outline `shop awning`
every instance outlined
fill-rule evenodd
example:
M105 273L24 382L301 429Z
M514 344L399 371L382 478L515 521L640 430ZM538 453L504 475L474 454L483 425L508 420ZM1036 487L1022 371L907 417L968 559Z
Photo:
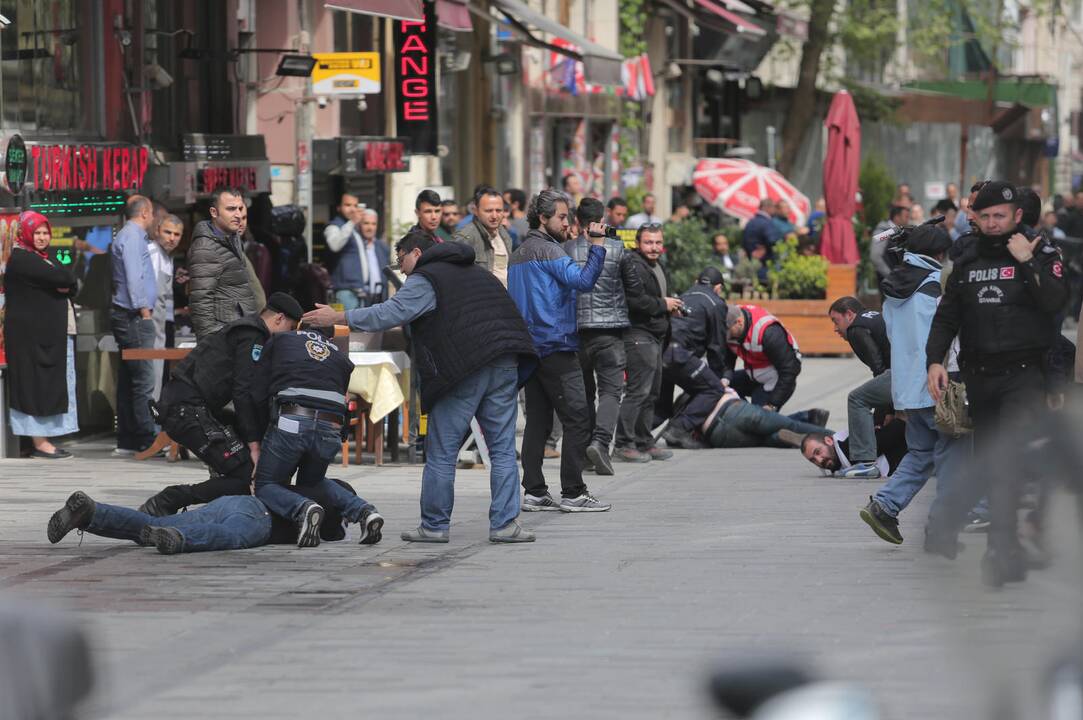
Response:
M696 3L701 7L711 12L721 18L735 27L738 32L746 32L755 35L761 36L766 34L765 30L754 23L738 14L727 9L721 5L711 0L696 0Z
M1003 103L1016 103L1031 108L1039 108L1052 106L1056 103L1057 87L1051 84L1035 78L1001 78L993 83L992 101ZM946 80L942 81L921 81L908 84L905 88L943 94L966 100L985 101L989 100L989 84L983 80Z
M420 21L424 20L424 12L421 0L327 0L323 3L326 8L362 14L384 16L404 20Z
M622 85L621 70L623 57L618 53L593 42L529 7L519 0L492 0L492 7L506 17L508 21L536 45L559 52L582 62L586 79L593 83L607 85ZM563 39L578 48L578 52L558 47L534 37L531 33L528 26Z
M472 32L473 26L469 11L465 4L465 0L437 0L436 9L439 26L451 31L462 32Z

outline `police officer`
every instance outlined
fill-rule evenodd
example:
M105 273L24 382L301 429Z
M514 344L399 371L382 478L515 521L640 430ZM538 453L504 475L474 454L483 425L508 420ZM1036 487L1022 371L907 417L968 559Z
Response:
M252 396L253 371L264 347L273 334L294 330L303 314L299 303L287 293L273 293L262 312L237 319L202 339L191 353L173 368L170 381L164 386L156 410L160 426L172 439L193 452L211 468L212 478L200 484L170 486L147 500L139 510L154 516L170 515L191 504L202 504L224 495L247 494L266 421L266 413ZM236 429L222 420L222 410L232 400L234 407Z
M998 430L1008 431L1000 439L1018 440L1040 410L1044 394L1043 360L1055 336L1054 318L1068 297L1061 254L1039 236L1020 233L1022 214L1017 190L1009 182L992 181L981 188L973 204L978 230L976 239L957 260L932 324L926 348L929 391L937 400L948 386L948 373L942 363L957 332L960 340L959 362L966 388L977 449L993 454ZM988 549L981 565L984 582L993 586L1025 579L1024 557L1016 534L1019 476L1003 469L1002 460L1011 463L1012 456L995 461L1001 469L990 474L988 490L991 520ZM935 523L931 517L928 534L946 533L953 544L960 518L985 491L980 482L985 473L973 473L973 480L958 483L960 493L945 521Z
M838 334L848 342L855 354L873 373L873 377L848 393L848 430L850 441L849 465L839 473L844 477L857 478L879 478L881 474L877 461L874 412L888 412L892 407L891 373L890 369L891 349L883 316L879 312L866 309L859 300L851 296L838 298L831 306L828 313Z
M671 320L671 341L662 353L663 381L659 403L662 417L669 414L668 400L673 397L673 385L680 386L689 396L687 402L671 420L663 436L668 446L695 449L707 446L692 436L693 431L701 426L711 413L721 396L723 388L720 376L726 367L725 321L727 312L727 304L722 298L724 282L720 271L712 266L702 271L696 283L679 298L685 309Z
M251 395L258 400L266 399L272 408L272 419L263 438L262 451L254 478L256 495L272 513L297 525L297 547L319 546L321 523L326 512L321 505L290 489L289 484L295 470L297 486L311 487L324 495L336 510L349 521L360 524L360 544L376 544L381 538L383 519L367 501L346 491L325 475L328 466L335 457L349 428L347 420L347 392L353 364L347 355L315 329L278 334L266 344L256 365Z

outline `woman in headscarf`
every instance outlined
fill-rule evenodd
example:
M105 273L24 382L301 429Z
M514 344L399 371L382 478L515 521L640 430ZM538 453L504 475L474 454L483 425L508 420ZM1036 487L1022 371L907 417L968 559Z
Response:
M74 349L75 322L70 299L75 290L76 281L72 271L49 258L47 250L51 241L51 228L47 219L39 213L27 211L20 215L16 243L6 267L5 284L5 342L10 378L10 420L13 434L32 437L34 458L57 459L72 457L70 453L53 445L49 438L69 434L78 430L75 394Z

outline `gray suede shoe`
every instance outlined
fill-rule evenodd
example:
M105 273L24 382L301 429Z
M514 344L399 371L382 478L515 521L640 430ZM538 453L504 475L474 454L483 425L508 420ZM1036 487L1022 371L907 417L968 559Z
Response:
M420 526L414 530L404 532L400 534L401 539L408 542L431 543L447 543L449 540L449 535L447 531L439 531L429 530Z
M495 530L490 530L489 539L491 543L519 543L534 542L536 537L533 532L522 527L518 521L514 520L502 528Z

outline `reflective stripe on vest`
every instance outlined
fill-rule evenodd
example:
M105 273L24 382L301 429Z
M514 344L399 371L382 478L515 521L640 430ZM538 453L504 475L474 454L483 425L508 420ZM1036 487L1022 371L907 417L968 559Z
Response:
M347 401L346 395L332 391L316 389L291 387L281 390L277 395L278 398L288 399L297 398L307 398L330 401L345 406Z

